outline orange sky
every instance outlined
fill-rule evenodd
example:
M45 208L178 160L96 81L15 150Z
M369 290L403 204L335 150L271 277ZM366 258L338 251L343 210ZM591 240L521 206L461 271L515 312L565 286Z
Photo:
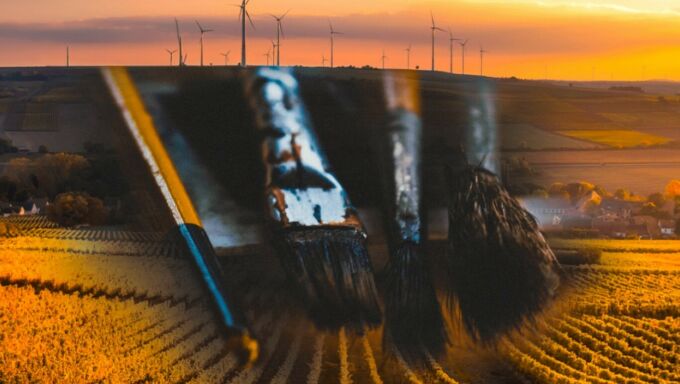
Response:
M489 53L485 55L484 68L487 75L590 80L633 80L659 78L680 80L680 0L520 0L416 1L412 0L336 1L306 0L251 0L250 12L258 29L249 29L249 64L263 63L274 32L274 23L269 13L280 13L292 9L284 23L286 38L282 43L282 64L320 65L322 55L329 56L328 19L344 34L336 39L336 65L379 66L382 49L387 54L387 67L406 67L406 46L413 44L411 64L429 69L430 53L429 11L433 11L439 25L446 29L451 28L456 37L469 38L465 64L467 73L479 73L479 49L482 44ZM70 44L72 65L130 64L149 65L165 64L169 61L165 48L175 48L173 16L180 19L189 64L198 64L198 35L194 18L216 31L206 36L205 63L223 64L224 59L219 53L229 51L232 65L239 60L239 33L235 0L33 0L7 2L0 17L0 66L61 65L64 61L64 47ZM449 70L448 33L438 33L436 47L437 69ZM456 44L454 52L454 72L461 72L461 50Z

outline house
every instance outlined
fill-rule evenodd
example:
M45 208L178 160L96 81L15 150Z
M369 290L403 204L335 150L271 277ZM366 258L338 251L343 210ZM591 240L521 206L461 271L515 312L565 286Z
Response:
M551 197L547 198L530 196L520 198L519 202L536 220L540 229L546 231L558 231L572 227L579 227L579 224L585 224L585 227L590 227L590 219L584 216L569 200L557 197Z
M613 198L603 198L599 208L604 212L610 214L615 215L622 219L626 219L630 218L642 208L643 203L638 201L632 201L624 200Z
M661 237L667 238L670 237L675 237L676 235L676 221L674 220L659 220L658 225Z

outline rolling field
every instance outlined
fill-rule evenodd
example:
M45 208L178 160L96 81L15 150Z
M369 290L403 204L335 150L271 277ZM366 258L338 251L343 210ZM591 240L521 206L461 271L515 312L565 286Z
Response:
M636 131L630 130L602 130L593 129L589 130L566 130L557 132L566 136L593 142L615 148L644 147L659 145L668 143L670 140L666 138Z
M552 245L561 249L596 247L604 250L600 265L564 266L565 277L562 290L552 306L521 331L503 338L496 347L477 347L460 334L444 356L430 359L421 367L383 350L380 328L357 334L348 330L325 332L314 329L291 294L275 259L261 248L222 256L223 265L247 307L247 315L261 340L262 356L258 363L247 369L240 367L223 339L190 264L178 246L157 233L144 233L105 229L60 230L36 219L31 222L44 228L31 227L25 219L20 236L0 241L0 382L60 382L261 383L589 383L674 383L680 380L680 242L660 241L555 240Z
M165 383L457 383L503 384L526 383L680 383L680 241L554 240L553 247L561 249L598 248L604 252L598 265L564 266L563 285L555 302L534 320L492 346L477 346L461 331L459 319L447 318L456 337L444 356L428 356L421 366L383 349L382 329L325 331L315 328L294 296L270 248L256 245L220 253L226 279L241 298L246 317L260 341L261 357L252 367L241 367L223 336L187 253L162 231L169 226L156 197L129 137L119 131L114 136L129 180L134 183L139 207L134 227L61 229L40 217L0 218L18 228L16 236L0 239L0 383L56 382ZM514 132L502 144L517 151L542 171L531 182L588 180L612 190L625 187L642 194L660 191L680 167L680 151L669 149L606 150L612 133L622 130L675 139L655 129L672 131L680 128L677 106L661 104L652 96L552 86L540 83L499 80L496 89L499 125ZM229 217L234 228L254 228L261 224L248 215L235 215L237 207L257 211L261 190L248 161L251 150L239 140L240 129L248 129L248 107L244 105L236 71L211 69L199 72L187 67L186 71L136 69L133 73L142 86L151 83L177 86L177 95L165 94L157 100L166 129L188 127L187 139L224 191L209 197L220 201L233 194L220 212L203 196L192 196L201 209ZM323 141L335 144L328 150L341 178L360 173L369 182L350 182L350 193L370 194L377 188L366 161L370 146L365 133L382 122L379 71L338 70L332 79L324 70L303 69L300 82ZM424 74L422 82L425 147L437 156L459 146L469 109L465 99L479 90L473 77L456 80L445 74ZM83 101L74 97L72 88L56 88L41 95L35 102L62 103L59 110L66 122L94 123L90 117L82 118ZM610 130L599 142L591 137L565 137L561 131ZM115 134L116 121L107 118L92 125ZM174 142L176 154L187 157L180 143ZM248 230L230 230L227 235L245 236ZM628 144L641 141L638 137L625 139ZM196 174L196 167L179 171Z

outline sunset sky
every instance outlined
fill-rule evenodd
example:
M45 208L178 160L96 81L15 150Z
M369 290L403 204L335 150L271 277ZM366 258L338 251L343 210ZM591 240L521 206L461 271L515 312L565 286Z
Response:
M680 79L680 0L470 0L464 1L358 0L335 1L317 0L251 0L249 9L257 29L248 28L248 64L263 64L275 32L275 23L270 13L279 14L291 10L284 22L285 39L281 47L281 60L284 65L321 65L322 55L329 57L328 20L345 35L336 37L336 65L380 66L380 56L385 49L387 67L406 67L406 46L412 43L411 65L430 68L430 9L441 28L452 30L455 37L471 39L466 50L465 72L479 74L479 46L488 51L484 59L485 75L587 80ZM166 65L169 59L165 48L176 49L173 16L180 20L189 65L197 64L199 59L198 31L194 19L216 31L206 35L205 62L220 66L225 60L219 53L230 50L230 64L238 63L240 52L237 0L40 0L20 1L0 0L3 4L0 16L0 66L63 65L65 46L70 45L72 65ZM448 33L438 33L436 50L438 70L449 70ZM461 72L461 49L456 44L454 54L454 72Z

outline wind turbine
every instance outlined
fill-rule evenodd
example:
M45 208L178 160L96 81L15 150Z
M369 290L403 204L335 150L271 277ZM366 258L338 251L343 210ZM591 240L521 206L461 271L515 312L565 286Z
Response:
M277 56L276 53L278 47L277 43L273 40L271 40L272 45L271 52L273 52L272 62L272 66L274 64L274 60L276 57Z
M330 35L331 50L330 61L330 67L333 68L334 66L334 35L340 35L344 33L337 31L336 32L333 28L332 24L329 19Z
M489 51L484 50L482 46L480 46L480 76L483 76L483 62L484 54L488 52Z
M464 76L465 72L465 48L469 40L467 38L463 43L459 42L460 45L462 49L462 73Z
M264 57L265 55L267 60L266 63L268 67L269 65L269 60L271 53L270 54L271 50L270 48L265 54L263 54ZM273 59L272 62L274 61Z
M175 18L176 34L178 42L179 56L179 66L183 66L185 63L186 57L183 53L182 46L182 41L177 18Z
M227 66L228 64L229 57L230 51L225 52L227 53L222 53L220 54L224 57L225 63L224 65Z
M240 8L239 15L241 22L242 45L241 62L241 67L246 67L246 17L254 30L255 27L254 24L247 10L246 6L249 4L250 0L242 0L240 5L238 7Z
M405 50L407 53L407 69L410 69L410 58L411 48L411 44L409 44L408 48L405 49Z
M167 49L165 50L169 53L170 59L170 66L172 66L173 62L173 54L178 51L177 50L173 50Z
M203 51L204 51L203 46L203 42L204 34L213 31L212 29L204 29L198 21L197 20L195 21L199 29L200 33L200 65L202 66L204 65L203 56L204 58Z
M276 43L277 49L275 53L276 59L276 66L280 66L280 37L284 35L283 29L282 26L282 21L285 16L291 11L289 10L282 15L278 17L272 14L271 16L276 20L277 24L277 34Z
M446 32L446 31L436 26L436 25L432 12L431 13L431 19L432 23L431 27L432 35L432 47L431 68L433 72L435 69L435 35L436 31L441 31Z
M325 67L325 63L328 61L325 56L326 55L322 55L322 67Z
M453 45L454 41L458 41L462 40L458 38L454 38L452 32L450 28L449 27L448 33L449 32L450 52L450 73L453 73Z
M384 71L385 67L385 60L387 57L385 54L385 52L383 48L381 59L382 59L382 68Z
M66 46L66 67L69 68L70 66L70 47L68 46Z

